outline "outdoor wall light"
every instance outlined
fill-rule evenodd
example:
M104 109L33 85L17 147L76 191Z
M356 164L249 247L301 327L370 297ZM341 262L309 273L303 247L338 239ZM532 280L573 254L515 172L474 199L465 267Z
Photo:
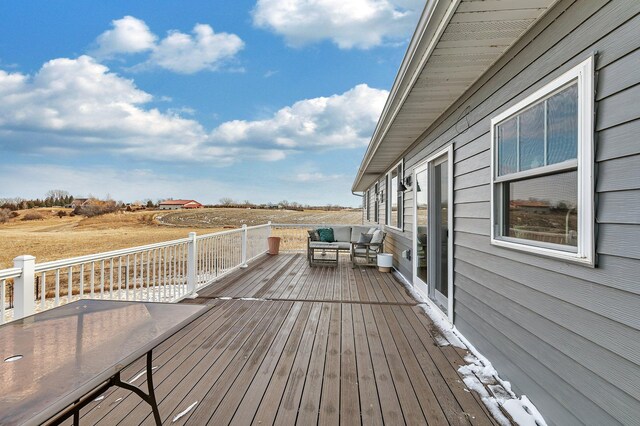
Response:
M398 185L398 190L402 192L407 191L411 186L412 181L411 176L407 176L404 180L405 181L400 181Z

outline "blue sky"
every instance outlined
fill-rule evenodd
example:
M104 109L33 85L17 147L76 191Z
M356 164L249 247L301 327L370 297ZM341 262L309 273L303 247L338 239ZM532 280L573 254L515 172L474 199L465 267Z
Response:
M360 199L350 194L350 187L425 1L415 0L357 0L111 1L31 1L3 0L0 9L0 197L39 197L51 189L65 189L77 196L107 196L126 201L169 198L192 198L212 204L223 197L261 202L286 200L312 204L359 205Z

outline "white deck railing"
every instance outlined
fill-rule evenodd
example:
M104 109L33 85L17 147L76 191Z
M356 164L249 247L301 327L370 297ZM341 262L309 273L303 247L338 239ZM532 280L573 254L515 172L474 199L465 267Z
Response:
M196 290L205 286L238 268L246 267L247 262L267 252L267 239L271 232L271 223L260 225L198 236L191 232L188 238L37 264L33 256L20 256L14 259L14 268L0 270L0 324L83 298L162 302L174 302L193 294Z

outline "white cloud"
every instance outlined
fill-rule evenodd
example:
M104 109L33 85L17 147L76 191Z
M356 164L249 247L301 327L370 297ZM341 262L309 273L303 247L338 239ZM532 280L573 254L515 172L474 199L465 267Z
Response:
M157 44L150 57L149 63L177 73L190 74L205 70L216 70L224 63L234 57L244 46L244 42L235 34L224 33L215 33L209 25L203 24L198 24L193 27L192 35L173 30Z
M196 119L184 117L195 112L185 106L164 111L147 106L154 96L136 87L134 81L123 78L87 55L75 59L59 58L45 63L37 73L30 75L0 71L0 150L21 150L36 154L60 157L86 151L94 155L104 151L129 157L166 161L199 162L222 166L245 160L266 161L280 161L295 152L324 149L346 149L366 146L372 133L388 92L359 85L341 94L304 100L278 110L270 119L249 121L241 120L228 121L209 132Z
M369 48L380 45L387 40L395 40L408 37L413 30L425 1L423 0L266 0L258 0L253 13L253 21L256 26L268 29L284 36L289 45L298 46L327 39L333 42L343 49L358 48Z
M133 152L149 157L159 158L166 156L188 159L194 154L193 150L206 139L206 133L198 122L183 118L175 114L165 114L156 109L146 109L143 105L152 100L152 96L136 87L133 81L122 78L88 56L82 56L76 59L59 58L48 62L33 76L16 73L11 74L0 70L0 91L3 101L0 105L0 128L5 136L0 139L0 146L13 143L19 135L29 138L37 144L49 147L58 143L77 149L84 149L88 145L96 145L123 152Z
M122 54L130 54L144 52L149 52L149 56L147 61L132 67L133 71L159 67L176 73L191 74L205 70L216 70L234 58L237 53L244 47L244 43L237 35L228 33L215 33L212 27L206 24L196 24L192 31L192 35L183 33L177 30L170 30L166 37L159 41L157 36L152 32L143 20L130 16L126 16L121 19L112 21L113 28L102 33L96 40L97 48L92 54L98 59L112 59Z
M295 150L330 148L352 148L366 146L373 131L388 94L388 91L371 88L364 83L339 95L302 100L289 107L282 108L269 119L252 121L236 120L223 123L211 133L212 141L234 145L243 144L274 149Z
M94 53L95 56L101 58L111 58L119 54L128 54L137 53L153 49L157 38L150 30L144 21L131 16L126 16L121 19L111 21L113 28L102 33L97 39L97 43L98 47Z
M346 179L350 178L342 174L325 174L321 172L302 172L294 175L292 180L299 182L324 182L341 180Z

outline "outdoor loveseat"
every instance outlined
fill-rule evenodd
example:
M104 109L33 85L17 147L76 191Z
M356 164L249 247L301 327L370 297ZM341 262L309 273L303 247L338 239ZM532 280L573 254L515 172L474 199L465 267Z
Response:
M361 225L352 226L346 225L328 227L320 227L313 230L308 230L309 234L307 244L307 257L311 266L322 264L337 264L340 251L350 251L350 258L353 267L358 266L375 266L377 253L382 253L385 234L379 228ZM323 232L323 230L331 230L331 232ZM358 263L357 259L365 259Z

